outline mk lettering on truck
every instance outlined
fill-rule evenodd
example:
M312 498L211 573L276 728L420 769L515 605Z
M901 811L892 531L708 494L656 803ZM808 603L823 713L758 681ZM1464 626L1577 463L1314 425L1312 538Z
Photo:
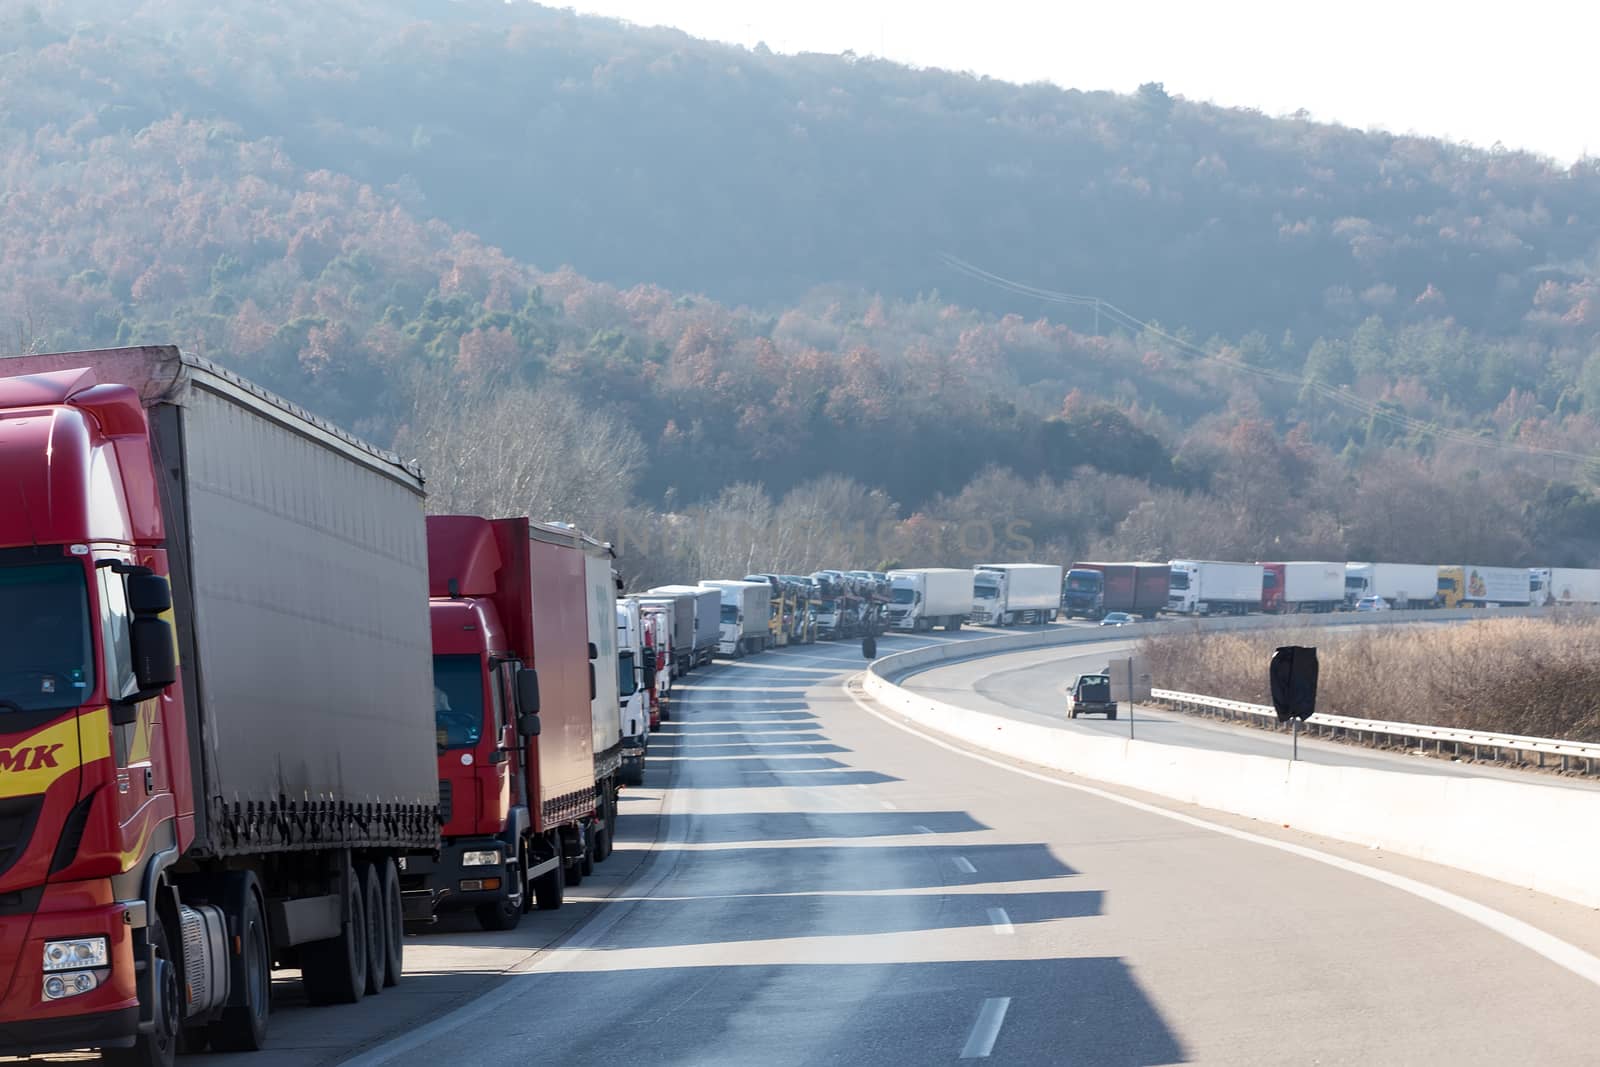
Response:
M420 473L221 369L166 346L18 357L0 361L0 714L0 1054L96 1047L145 1066L172 1063L181 1033L202 1036L216 1050L260 1049L266 1037L274 961L297 964L312 1003L353 1002L400 980L404 916L428 917L432 888L402 865L438 847L438 799L428 673L426 557Z

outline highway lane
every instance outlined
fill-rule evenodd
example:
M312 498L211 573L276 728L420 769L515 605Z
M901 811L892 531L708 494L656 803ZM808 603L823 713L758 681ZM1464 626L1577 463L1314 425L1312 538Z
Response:
M1174 805L1183 822L1110 793L1046 780L922 736L859 704L840 684L861 666L853 645L787 650L693 675L679 692L678 716L652 744L651 785L665 785L655 847L623 886L553 950L531 955L471 1002L435 1020L396 1019L393 1037L351 1062L751 1064L934 1063L975 1057L1010 1063L1159 1064L1163 1063L1593 1063L1587 1027L1600 1004L1600 986L1487 925L1365 875L1353 860L1444 887L1565 938L1600 971L1592 912L1456 873ZM1285 852L1239 829L1317 851L1313 856ZM886 638L882 651L912 646L913 638Z
M1108 634L1105 644L1040 649L948 663L898 679L898 685L930 697L1010 718L1075 732L1126 737L1129 730L1126 715L1114 721L1092 716L1068 721L1064 714L1066 690L1077 675L1100 670L1110 658L1127 655L1137 642ZM1302 734L1299 744L1299 757L1309 762L1423 774L1499 778L1576 789L1600 789L1600 782L1592 778L1557 776L1486 763L1465 763L1395 750L1370 749ZM1289 759L1292 742L1290 735L1141 705L1135 713L1135 736L1143 741ZM1373 717L1405 719L1402 709L1376 709Z

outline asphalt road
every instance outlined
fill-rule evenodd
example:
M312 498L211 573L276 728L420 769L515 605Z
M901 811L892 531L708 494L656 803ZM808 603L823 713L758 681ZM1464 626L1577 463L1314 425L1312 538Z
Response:
M1066 690L1077 675L1101 670L1109 658L1126 656L1136 642L1108 634L1107 643L1034 650L949 663L897 679L901 686L935 699L1011 718L1076 732L1127 737L1130 731L1125 711L1116 721L1093 716L1068 721L1064 714ZM1589 791L1600 787L1597 779L1546 774L1487 763L1458 762L1417 753L1371 749L1301 734L1298 757L1309 762L1423 774L1499 778ZM1144 741L1285 759L1290 758L1292 741L1289 734L1142 706L1135 711L1134 735ZM1374 717L1404 719L1399 709L1374 711Z
M578 892L600 896L504 935L441 931L411 941L403 985L353 1009L296 1009L288 999L274 1020L274 1052L204 1063L355 1063L772 1064L937 1063L969 1058L1021 1064L1595 1063L1592 1021L1600 1005L1600 935L1592 912L1471 876L1157 800L1056 780L931 739L854 697L843 684L862 664L853 645L788 650L692 675L678 692L678 717L653 740L648 785L627 802L623 850ZM912 646L912 638L888 638L882 652Z

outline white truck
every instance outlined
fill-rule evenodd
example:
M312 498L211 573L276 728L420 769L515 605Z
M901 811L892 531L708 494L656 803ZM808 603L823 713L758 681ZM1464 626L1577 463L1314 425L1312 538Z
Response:
M948 568L923 568L887 572L891 587L891 600L887 608L886 617L888 628L918 632L942 626L947 631L959 630L973 606L974 592L974 578L972 570Z
M1600 570L1568 568L1530 568L1530 581L1532 601L1535 605L1546 606L1561 604L1586 605L1600 604Z
M1379 596L1397 610L1430 608L1434 606L1438 590L1438 567L1430 564L1411 564L1352 562L1345 566L1345 604L1352 608L1364 597Z
M1223 614L1243 615L1261 610L1263 589L1263 567L1259 564L1195 560L1171 560L1168 611L1172 613L1200 615Z
M1018 623L1037 623L1053 622L1059 613L1064 569L1058 565L1017 563L1007 564L978 564L973 570L973 598L968 620L976 624L1003 627Z
M621 780L626 784L642 786L649 731L649 707L643 687L643 632L639 601L631 596L615 600L616 645L617 649L617 688L621 705L623 742L622 749Z
M733 580L710 580L700 582L701 587L716 590L721 600L718 654L736 658L761 651L771 646L773 638L770 626L771 600L771 584Z
M1285 561L1281 562L1263 562L1263 581L1262 610L1267 613L1335 612L1343 605L1345 597L1345 564L1337 562Z
M689 646L690 659L689 667L709 664L720 642L722 600L719 591L701 586L668 585L647 590L646 596L689 597L693 599L693 639Z

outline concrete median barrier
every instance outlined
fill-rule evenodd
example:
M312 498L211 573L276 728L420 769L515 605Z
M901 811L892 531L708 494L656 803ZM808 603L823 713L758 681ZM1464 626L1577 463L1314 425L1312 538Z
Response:
M944 662L1041 648L1121 640L1128 635L1106 629L1066 627L929 647L886 657L870 665L863 686L868 697L930 729L997 754L1051 769L1465 870L1591 907L1600 907L1600 850L1593 847L1593 828L1600 823L1600 792L1498 778L1411 773L1300 762L1091 735L1008 719L924 697L895 684L907 676ZM1390 612L1384 623L1482 618L1484 612ZM1209 629L1269 628L1285 624L1282 618L1245 617L1201 623ZM1139 627L1138 634L1194 628L1195 622L1162 622ZM1314 625L1348 625L1338 615Z

